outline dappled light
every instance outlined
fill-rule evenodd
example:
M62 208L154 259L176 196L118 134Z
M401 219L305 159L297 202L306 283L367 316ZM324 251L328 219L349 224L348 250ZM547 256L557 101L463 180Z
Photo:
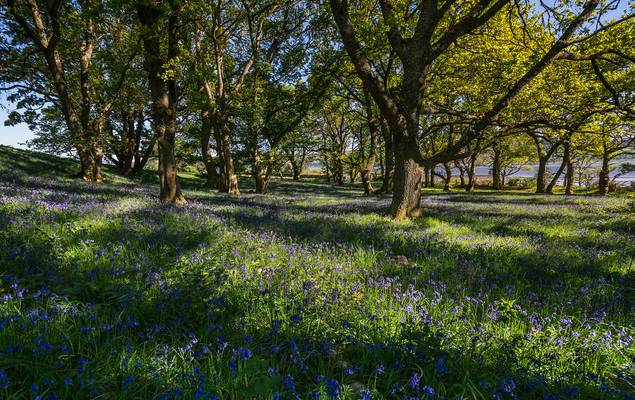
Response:
M631 392L631 371L635 239L635 222L624 198L561 198L489 193L455 194L424 193L421 219L397 223L383 213L388 199L348 196L324 183L271 182L276 195L228 197L199 190L187 191L188 205L179 207L160 204L145 185L93 184L50 177L29 177L4 171L1 176L0 218L3 295L0 340L0 378L4 392L19 396L54 394L60 396L138 398L269 398L278 395L359 397L363 392L402 396L483 398L487 392L503 397L622 398Z

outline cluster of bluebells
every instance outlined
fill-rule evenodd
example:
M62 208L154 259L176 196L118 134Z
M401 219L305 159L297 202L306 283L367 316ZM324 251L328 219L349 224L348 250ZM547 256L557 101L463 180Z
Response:
M378 214L387 203L362 197L302 194L302 186L289 187L285 196L228 198L202 191L188 193L189 205L177 208L154 202L154 189L145 186L93 185L48 178L28 178L3 174L0 181L0 263L7 267L0 272L0 359L22 361L0 365L0 394L29 393L35 398L138 397L216 399L238 396L281 399L459 399L477 392L496 399L545 398L632 398L625 383L632 379L635 306L627 294L631 287L625 271L635 258L635 236L628 230L610 229L610 223L624 220L617 203L570 204L571 200L543 200L518 206L505 197L496 205L486 196L437 196L427 204L427 211L436 219L397 225ZM570 241L540 228L534 221L546 219L554 230L570 223L558 216L575 209L581 223L569 229L593 239ZM499 226L513 220L518 229L515 238ZM608 223L589 218L600 210L608 217Z

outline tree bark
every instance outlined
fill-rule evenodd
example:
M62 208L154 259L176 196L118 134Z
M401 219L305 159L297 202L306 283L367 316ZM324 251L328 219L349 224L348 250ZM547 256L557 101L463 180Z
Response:
M210 188L217 189L218 187L219 175L216 169L216 164L211 154L210 140L213 134L212 131L212 124L209 110L205 110L201 112L201 121L202 121L200 142L201 146L201 152L203 161L206 171L206 186Z
M421 215L420 201L421 199L421 185L423 174L422 168L415 160L414 151L419 151L413 145L413 143L403 142L396 143L395 162L395 171L393 197L390 209L391 215L397 220L402 220L409 217L415 218Z
M501 151L498 144L494 144L492 149L494 154L492 166L492 188L495 190L502 190L501 179Z
M364 192L367 196L373 193L372 181L373 171L375 165L377 149L376 150L377 132L377 127L375 118L372 107L373 103L367 90L365 88L364 93L364 99L366 115L369 131L370 141L369 146L370 146L368 158L365 164L362 165L361 176L364 188ZM360 150L363 157L364 147L360 145Z
M465 189L467 193L468 192L472 192L474 190L476 182L475 170L477 154L478 153L474 152L470 155L469 159L469 163L467 171L468 179L467 185Z
M456 161L455 162L455 167L458 169L459 173L460 185L461 187L465 187L466 182L465 181L465 170L464 168L458 160Z
M153 133L147 146L145 150L141 154L141 141L145 130L144 125L145 121L144 117L143 110L137 112L136 139L135 157L134 165L132 171L133 174L136 174L143 170L145 166L151 157L157 142L157 136Z
M554 176L544 191L549 194L553 194L553 190L557 182L565 168L569 160L570 154L570 145L567 139L564 143L564 147L563 158L561 164L556 172Z
M291 159L290 161L292 169L293 179L295 181L299 181L301 177L302 167L295 159Z
M450 186L452 178L452 171L450 165L446 162L447 163L443 163L443 164L445 171L444 187L443 190L447 192L450 191Z
M224 165L224 175L225 183L224 187L227 193L231 195L239 195L240 193L238 186L237 175L236 177L234 166L231 147L231 136L226 126L222 126L222 146Z
M393 139L392 135L384 119L382 117L380 127L383 139L384 139L384 170L382 180L382 185L378 192L379 193L391 194L393 192L394 184L395 163Z
M147 72L151 95L152 117L158 145L160 193L160 198L164 203L183 204L187 202L181 192L177 176L174 148L177 125L176 118L176 104L177 96L175 79L163 80L165 60L161 58L161 42L159 34L160 13L159 9L140 1L136 6L140 22L144 29L143 43L144 47L144 68ZM168 27L168 50L167 59L172 61L177 55L177 18L175 5L171 3L171 8L167 23Z
M569 156L567 160L566 179L565 191L565 195L572 195L573 193L572 188L573 190L574 174L574 166L573 166L571 154L569 152Z
M604 145L603 148L602 160L602 164L601 169L599 174L598 189L598 195L604 196L608 194L609 185L610 179L609 175L610 169L609 165L610 161L610 157L609 152L606 145Z
M538 139L534 137L536 144L538 155L539 161L538 170L536 178L536 193L545 193L546 189L546 174L547 170L546 166L550 158L554 154L561 143L561 141L552 144L551 148L544 154L543 153L542 148Z

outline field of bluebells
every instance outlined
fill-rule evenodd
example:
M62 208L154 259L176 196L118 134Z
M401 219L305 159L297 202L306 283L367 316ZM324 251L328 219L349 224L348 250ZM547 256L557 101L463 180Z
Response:
M231 198L204 189L196 177L183 177L188 206L179 208L162 205L156 200L158 185L107 175L108 182L97 186L65 178L76 165L61 159L0 147L0 399L631 399L635 398L635 217L629 197L538 196L524 193L444 193L430 190L424 197L424 218L399 224L382 215L390 199L362 196L358 187L337 188L325 183L275 181L270 195Z

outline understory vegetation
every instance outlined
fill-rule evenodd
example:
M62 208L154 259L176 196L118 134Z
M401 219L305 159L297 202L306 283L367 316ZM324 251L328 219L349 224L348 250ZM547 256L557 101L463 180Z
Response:
M180 176L189 203L179 208L156 200L154 184L105 174L108 184L95 184L64 178L75 164L55 157L1 148L0 159L0 398L216 399L336 399L462 399L633 399L635 377L633 373L635 220L629 197L551 196L514 192L445 193L434 189L422 192L423 217L398 223L384 213L390 197L367 197L351 186L334 187L321 181L273 180L273 194L230 197L204 189L204 178Z

